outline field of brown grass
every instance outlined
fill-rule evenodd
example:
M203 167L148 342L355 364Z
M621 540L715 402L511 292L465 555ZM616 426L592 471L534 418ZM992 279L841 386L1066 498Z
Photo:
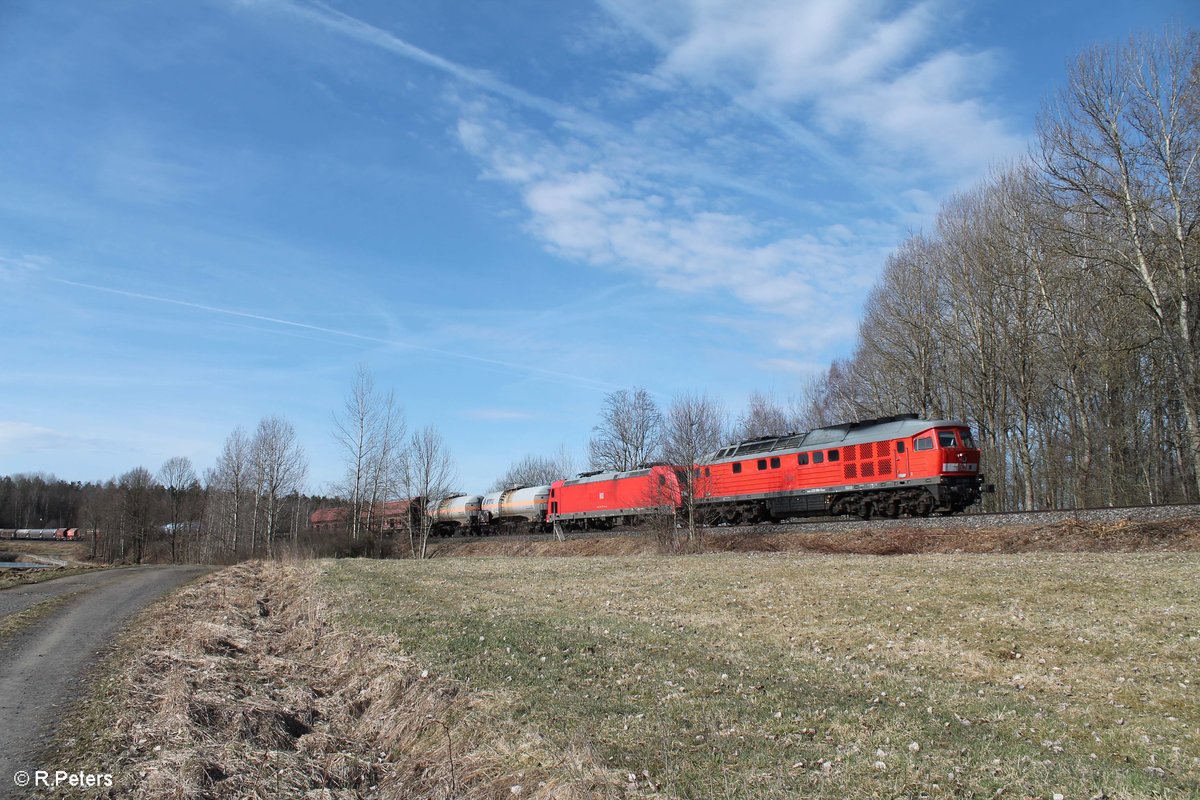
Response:
M68 746L123 777L119 797L299 797L310 791L332 797L676 797L680 798L907 797L1183 798L1200 793L1200 597L1195 590L1200 553L923 555L890 557L739 553L676 557L488 558L252 565L224 570L163 604L121 647L136 654L99 685L81 737Z

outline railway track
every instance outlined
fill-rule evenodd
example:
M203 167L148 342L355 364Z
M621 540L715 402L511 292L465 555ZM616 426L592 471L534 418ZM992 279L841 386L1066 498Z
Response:
M740 526L717 526L706 528L707 532L757 534L810 531L823 532L902 529L963 530L1032 525L1045 525L1071 521L1098 524L1114 524L1125 520L1150 521L1200 517L1200 503L1136 506L1057 510L1017 511L957 514L952 516L880 518L865 521L860 519L824 517ZM597 530L567 533L567 539L604 538L644 533L640 528L617 528L609 531ZM496 535L492 536L454 537L459 539L520 540L526 541L549 540L555 538L549 533Z

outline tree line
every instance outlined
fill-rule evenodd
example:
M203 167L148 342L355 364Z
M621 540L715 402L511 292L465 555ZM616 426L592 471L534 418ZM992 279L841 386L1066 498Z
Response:
M990 502L1000 509L1195 501L1200 495L1200 262L1200 37L1191 32L1087 50L1071 66L1066 87L1046 103L1038 121L1036 141L1027 157L942 204L932 232L913 235L893 253L867 302L853 356L836 362L807 391L806 417L817 422L901 412L966 419L977 429L989 475L999 488Z
M230 434L215 465L199 477L187 456L170 457L155 473L141 465L103 482L67 482L46 474L21 474L0 478L0 527L75 527L89 546L90 556L108 561L139 563L157 561L213 563L276 553L278 539L292 540L307 526L308 513L324 499L303 494L308 463L291 424L279 416L268 416L261 419L252 435L239 427Z

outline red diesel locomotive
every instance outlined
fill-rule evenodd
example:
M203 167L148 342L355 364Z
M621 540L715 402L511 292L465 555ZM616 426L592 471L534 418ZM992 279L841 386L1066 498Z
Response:
M694 467L697 505L710 511L709 516L728 523L768 521L807 515L857 515L865 520L877 514L894 517L904 514L924 517L934 512L951 514L979 501L984 488L979 470L980 454L966 422L948 420L922 420L912 414L824 427L807 433L753 440L725 447Z

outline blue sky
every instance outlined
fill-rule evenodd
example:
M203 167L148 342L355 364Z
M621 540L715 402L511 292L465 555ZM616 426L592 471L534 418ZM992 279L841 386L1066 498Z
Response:
M1196 3L821 0L529 2L525 0L437 3L255 1L56 3L3 0L0 17L0 473L41 470L70 479L100 479L180 454L207 468L232 428L278 412L294 423L310 457L310 490L319 491L341 473L329 422L362 361L398 396L411 428L433 423L450 443L464 489L482 489L518 457L568 447L580 459L605 392L642 384L665 402L682 391L707 391L736 413L752 389L795 395L807 377L851 350L861 303L892 247L930 223L941 200L1027 149L1039 105L1064 79L1064 63L1086 46L1200 21Z

